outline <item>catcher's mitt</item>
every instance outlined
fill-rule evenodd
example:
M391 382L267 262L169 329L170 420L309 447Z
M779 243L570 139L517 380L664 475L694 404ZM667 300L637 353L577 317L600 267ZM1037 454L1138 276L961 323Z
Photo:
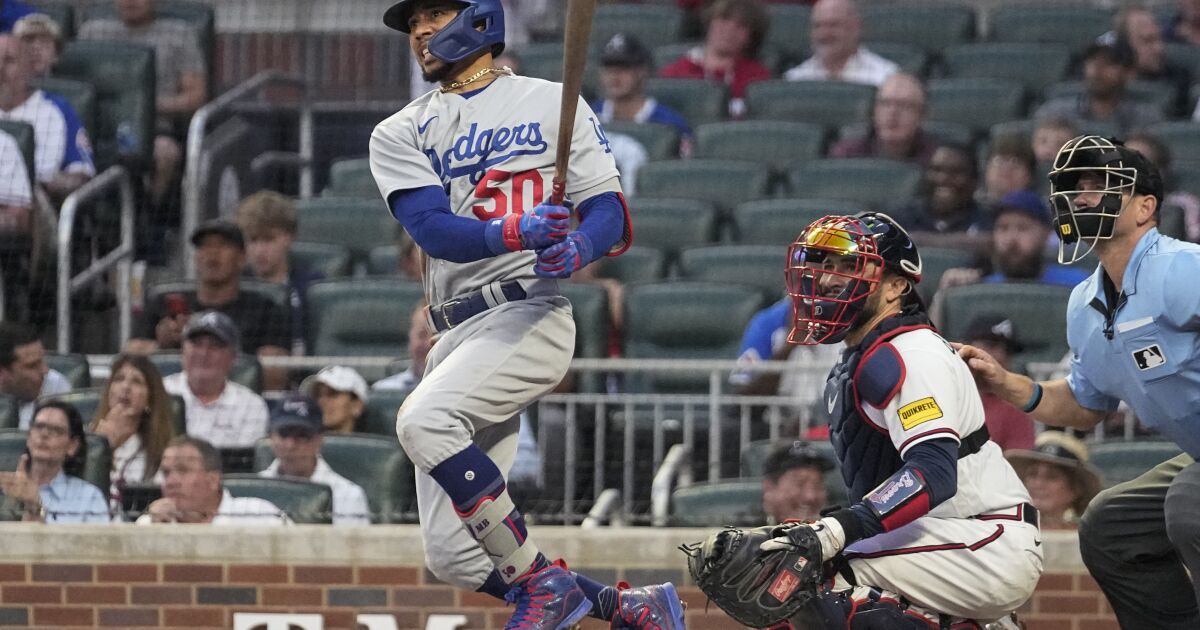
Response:
M822 577L822 554L820 542L810 526L799 524L785 524L745 530L730 528L711 535L703 542L680 547L689 557L689 570L698 587L727 614L744 625L754 628L765 628L790 618L815 599ZM786 535L791 544L771 551L760 551L761 543Z

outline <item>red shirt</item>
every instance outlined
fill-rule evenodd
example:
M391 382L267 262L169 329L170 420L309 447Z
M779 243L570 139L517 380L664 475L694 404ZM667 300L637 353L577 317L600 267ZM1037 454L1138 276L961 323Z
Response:
M682 78L715 80L722 81L730 87L731 98L742 99L745 95L746 87L751 83L771 78L771 73L762 63L753 58L743 57L736 61L732 70L723 76L707 72L701 63L702 48L697 48L662 69L658 76L665 78Z
M981 394L984 410L985 422L992 441L996 442L1003 450L1014 449L1033 449L1035 440L1035 431L1032 418L993 394L985 393Z

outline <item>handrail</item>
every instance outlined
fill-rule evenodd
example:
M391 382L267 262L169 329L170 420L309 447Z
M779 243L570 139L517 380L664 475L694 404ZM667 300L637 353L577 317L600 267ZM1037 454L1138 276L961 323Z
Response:
M581 524L582 529L594 529L599 527L605 522L611 520L611 525L618 526L623 524L620 518L621 496L620 491L614 488L607 488L600 493L586 517Z
M134 253L134 198L132 184L127 170L119 165L110 167L73 192L64 200L58 221L57 244L57 352L70 352L71 328L71 296L115 266L117 270L116 296L118 312L118 334L120 346L127 341L131 332L131 264ZM95 198L115 186L120 194L120 241L118 246L74 277L71 271L72 245L77 214L81 203Z
M185 277L191 278L196 275L190 235L198 225L201 210L204 178L206 174L202 168L203 144L210 120L217 114L225 111L236 102L253 93L273 85L286 85L300 88L303 92L300 116L300 139L301 173L300 188L301 196L306 198L312 196L313 114L307 91L307 82L301 77L274 70L267 70L257 74L220 95L197 110L189 122L183 183L183 200L180 233Z
M654 476L651 486L651 519L652 525L662 527L667 526L669 522L670 499L672 488L677 477L682 485L688 485L691 481L690 449L685 444L677 444L671 447Z

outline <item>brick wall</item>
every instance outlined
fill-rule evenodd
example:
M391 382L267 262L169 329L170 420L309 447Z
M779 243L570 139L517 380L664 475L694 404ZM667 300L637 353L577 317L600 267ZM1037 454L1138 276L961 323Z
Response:
M422 568L419 534L414 526L349 529L298 527L278 531L160 526L45 526L6 524L0 545L0 627L115 627L230 628L234 612L287 612L323 614L327 628L352 628L359 613L392 614L401 629L422 629L429 614L466 614L472 629L502 629L510 609L483 595L461 591L437 582ZM604 582L622 579L636 583L667 580L685 584L683 558L674 547L704 534L698 530L591 530L580 536L580 529L538 528L538 540L548 553L574 560L573 566ZM1031 630L1115 630L1117 626L1102 595L1078 563L1073 536L1049 535L1045 541L1048 571L1022 615ZM706 613L704 596L690 586L681 591L688 604L688 627L692 630L710 630L739 627L712 606ZM583 628L599 630L608 625L590 621Z

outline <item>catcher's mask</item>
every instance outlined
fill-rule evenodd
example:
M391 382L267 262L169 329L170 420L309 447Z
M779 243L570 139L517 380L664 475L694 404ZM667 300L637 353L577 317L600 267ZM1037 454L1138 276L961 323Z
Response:
M1059 150L1048 176L1051 184L1050 198L1055 214L1055 225L1059 240L1058 262L1069 264L1085 258L1095 247L1097 242L1112 238L1117 218L1135 194L1153 195L1161 205L1162 195L1162 181L1157 169L1138 153L1125 147L1118 141L1097 136L1083 135L1070 140Z
M862 213L852 216L827 216L815 221L804 229L789 249L785 283L793 304L793 327L788 342L809 345L838 343L843 340L857 321L868 299L877 289L885 268L908 279L911 285L920 281L922 263L916 248L906 231L887 215L880 213Z

